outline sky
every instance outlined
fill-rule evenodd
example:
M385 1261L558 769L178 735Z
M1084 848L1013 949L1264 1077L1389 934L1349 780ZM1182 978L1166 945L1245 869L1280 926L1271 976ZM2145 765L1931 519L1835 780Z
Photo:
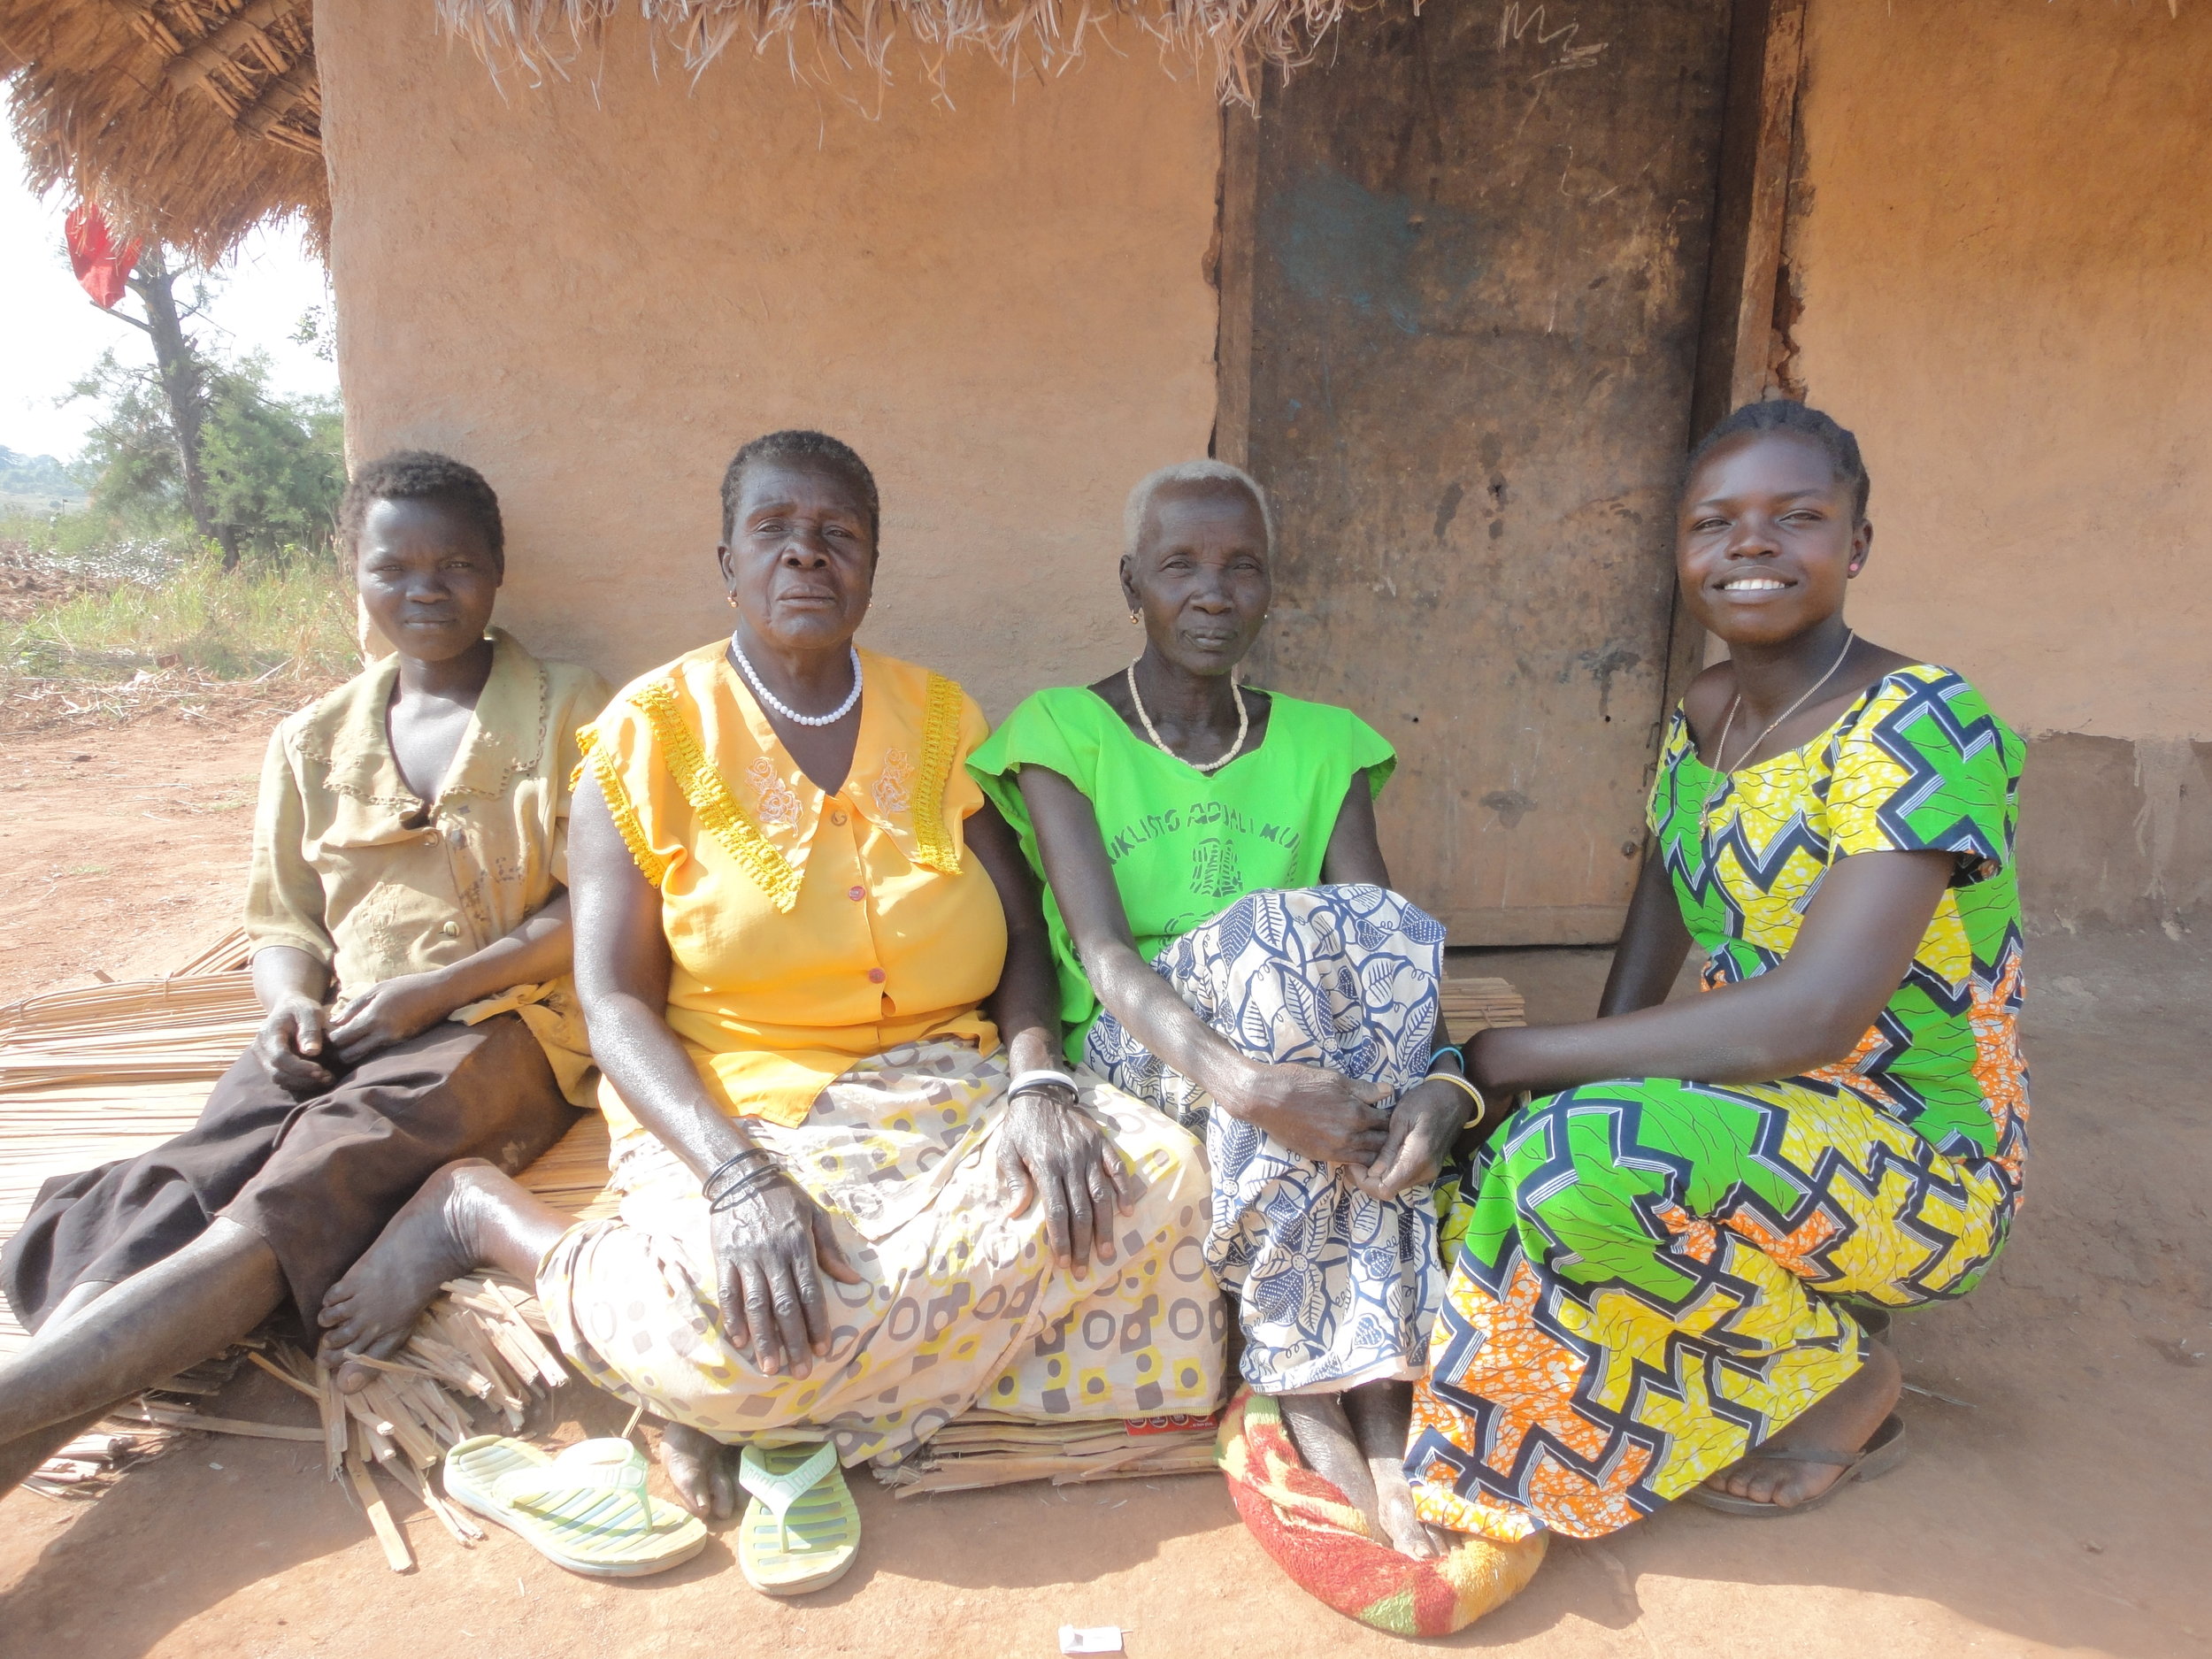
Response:
M72 204L60 194L42 202L25 187L20 151L0 126L0 446L27 455L73 459L82 444L93 411L83 402L57 408L73 380L90 368L107 348L151 361L142 333L99 312L73 279L64 244L63 220ZM327 284L321 264L303 251L297 232L257 230L217 271L216 296L206 316L188 326L207 344L231 354L259 347L271 357L273 387L288 394L336 392L335 367L288 339L305 310L327 303ZM127 297L119 309L135 311L136 300Z

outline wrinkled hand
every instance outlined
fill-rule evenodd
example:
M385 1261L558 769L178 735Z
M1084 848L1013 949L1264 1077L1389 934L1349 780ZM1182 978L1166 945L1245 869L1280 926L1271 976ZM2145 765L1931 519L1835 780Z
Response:
M274 1081L288 1092L299 1095L311 1094L331 1087L335 1076L324 1059L328 1046L326 1031L328 1011L321 1003L303 995L290 995L278 1002L266 1014L255 1041L254 1050Z
M812 1358L829 1355L833 1330L822 1275L852 1285L861 1279L835 1238L830 1217L788 1179L779 1177L710 1217L716 1256L720 1264L719 1299L728 1340L734 1348L751 1348L757 1369L771 1376L787 1369L796 1379L809 1376Z
M1404 1093L1389 1116L1387 1132L1381 1153L1369 1168L1353 1168L1349 1178L1358 1189L1379 1200L1390 1200L1409 1187L1434 1182L1463 1125L1475 1108L1466 1092L1449 1083L1428 1079Z
M1363 1170L1372 1164L1384 1150L1390 1115L1378 1107L1390 1094L1386 1088L1317 1066L1291 1064L1262 1065L1228 1109L1287 1148L1316 1161L1348 1164Z
M349 998L332 1010L334 1017L326 1035L341 1063L350 1067L380 1050L407 1040L444 1019L458 1005L435 971L398 977L381 982L359 996Z
M1064 1090L1024 1092L1010 1103L999 1150L1000 1171L1016 1194L1007 1216L1020 1217L1041 1196L1045 1207L1048 1238L1056 1261L1082 1279L1093 1256L1103 1266L1115 1261L1113 1213L1133 1214L1138 1188L1133 1177L1099 1126Z

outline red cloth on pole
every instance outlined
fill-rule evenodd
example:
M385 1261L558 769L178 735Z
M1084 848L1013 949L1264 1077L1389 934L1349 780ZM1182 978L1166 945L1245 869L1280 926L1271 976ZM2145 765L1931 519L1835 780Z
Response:
M68 214L65 222L65 239L74 275L96 303L104 309L112 308L126 294L127 279L142 250L138 240L119 245L101 208L89 203L81 204Z

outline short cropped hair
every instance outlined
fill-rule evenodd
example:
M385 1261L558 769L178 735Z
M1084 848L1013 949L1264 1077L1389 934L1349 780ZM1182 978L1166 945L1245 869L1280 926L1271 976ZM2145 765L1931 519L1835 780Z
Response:
M764 434L744 444L727 465L721 485L723 540L726 542L732 534L741 495L744 470L753 463L793 463L817 467L849 483L860 496L865 509L872 542L879 541L880 510L877 483L869 467L851 447L826 434L809 429L785 429Z
M449 505L476 524L499 567L503 571L503 526L496 492L479 471L444 454L424 450L399 450L362 465L348 485L340 503L338 524L341 546L349 558L355 555L368 510L376 501L424 500Z
M1243 491L1256 506L1263 525L1264 551L1271 562L1275 549L1275 528L1271 508L1263 489L1248 472L1230 464L1213 459L1200 459L1164 466L1148 474L1137 484L1128 496L1124 514L1124 555L1133 557L1148 517L1159 493L1165 489L1197 485L1225 486Z
M1717 424L1698 444L1690 457L1685 478L1721 442L1747 434L1786 433L1806 439L1825 451L1839 480L1851 488L1855 518L1863 520L1870 492L1870 480L1855 435L1824 411L1791 399L1776 399L1743 404Z

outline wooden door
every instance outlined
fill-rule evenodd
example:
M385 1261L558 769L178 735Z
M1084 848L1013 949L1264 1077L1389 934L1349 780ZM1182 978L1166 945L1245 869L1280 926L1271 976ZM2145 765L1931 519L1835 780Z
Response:
M1267 88L1260 118L1229 115L1224 193L1222 419L1216 451L1247 463L1271 490L1280 528L1277 608L1252 668L1258 683L1356 708L1398 747L1402 761L1381 807L1385 846L1399 887L1447 922L1455 945L1595 942L1616 938L1640 863L1643 803L1660 732L1673 624L1671 511L1687 440L1727 78L1731 0L1595 0L1531 5L1451 2L1350 15L1320 62Z

